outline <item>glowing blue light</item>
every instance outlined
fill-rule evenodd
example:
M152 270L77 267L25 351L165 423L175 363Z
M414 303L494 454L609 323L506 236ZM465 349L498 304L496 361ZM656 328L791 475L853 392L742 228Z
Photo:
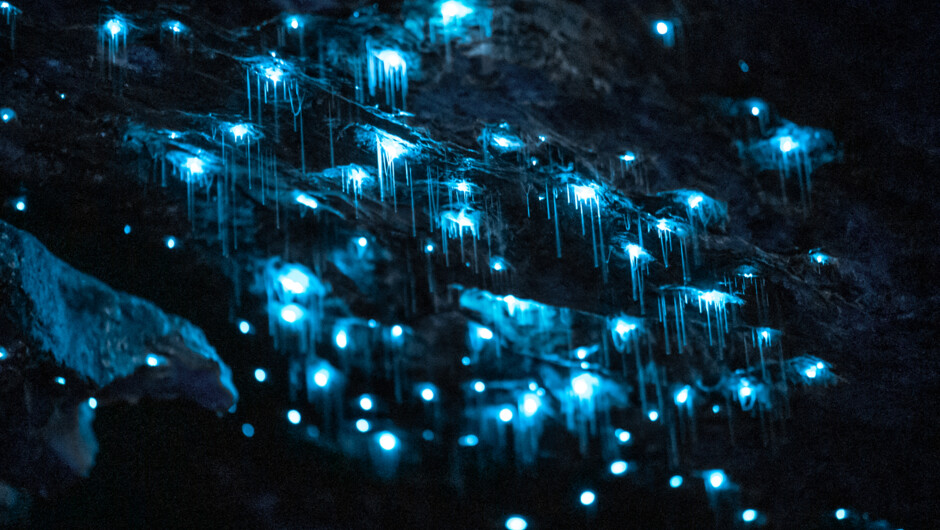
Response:
M493 332L488 328L481 326L476 328L476 333L479 338L485 340L489 340L493 338Z
M593 504L596 500L596 496L594 492L590 490L584 490L580 496L580 500L581 504L585 506L589 506Z
M398 51L390 49L386 49L376 53L376 57L384 64L386 69L391 70L401 68L405 66L405 61L401 54Z
M479 442L478 436L471 434L460 437L458 440L458 445L465 447L472 447L476 446Z
M540 398L535 394L531 393L527 393L523 399L523 405L522 409L525 416L530 417L534 416L538 411L542 403Z
M6 348L2 346L0 346L0 360L7 358L9 354Z
M739 396L742 400L745 400L752 395L753 391L752 387L748 386L747 381L742 381L742 383L738 390Z
M426 253L431 253L433 252L435 248L434 245L429 243L429 244L426 245L425 249Z
M173 22L171 26L171 30L175 33L180 33L182 30L181 24L178 22Z
M15 208L16 210L21 212L26 210L26 202L23 200L18 200L15 204Z
M244 423L241 428L242 432L245 437L250 438L254 436L255 432L255 428L249 423Z
M362 247L363 248L367 246L368 244L368 239L364 237L360 237L357 241L358 246Z
M526 530L528 527L528 523L523 517L516 515L508 517L505 523L505 528L508 530Z
M435 397L435 393L433 389L429 387L425 387L427 388L422 389L420 394L422 399L427 402L433 401Z
M669 24L664 21L658 21L655 25L656 32L660 35L666 35L669 31Z
M760 108L756 106L753 106L751 109L751 114L754 116L759 116L760 112Z
M499 411L498 416L501 422L507 423L512 420L514 415L512 409L508 407L504 407Z
M807 378L812 379L816 378L817 374L817 369L816 365L812 365L804 370L804 374L805 374Z
M241 320L238 325L239 332L243 334L247 334L251 332L251 327L250 323L244 320Z
M614 433L617 439L621 443L625 443L629 442L632 436L630 432L622 429L617 429Z
M707 477L707 481L709 486L714 489L720 489L724 485L726 480L726 476L723 471L719 470L715 470L708 473Z
M720 406L716 404L712 406L712 410L713 414L718 414L720 410Z
M129 235L131 233L132 229L132 227L128 224L126 224L123 229L123 231L125 235Z
M690 386L685 386L678 391L675 396L675 401L677 405L685 404L688 400L690 392Z
M96 398L92 397L90 397L87 402L89 407L93 410L97 408L98 404L98 402Z
M636 160L636 154L631 151L627 151L626 153L620 156L620 159L624 161L625 162L631 162Z
M740 68L742 72L747 73L749 70L749 66L745 61L741 60L739 60L739 68Z
M422 438L426 441L433 441L434 437L434 435L433 431L425 429L422 433Z
M392 327L391 332L392 337L401 337L403 333L403 329L401 325L396 325Z
M280 81L284 74L284 71L279 67L274 66L274 67L269 66L264 69L264 73L267 78L272 81L275 85Z
M610 468L610 472L614 475L621 475L623 474L628 470L628 463L622 460L618 460L611 463Z
M817 250L814 250L809 252L809 257L811 261L818 265L824 265L830 262L832 258L829 256Z
M287 23L290 28L295 29L299 29L302 25L301 21L300 20L297 16L292 16L287 19Z
M705 198L701 195L695 194L688 197L687 202L690 208L694 209L698 207Z
M498 257L493 257L490 261L490 265L491 269L498 272L504 270L506 267L506 263L502 258Z
M8 108L2 108L0 111L0 119L5 123L6 123L12 120L16 117L16 113L12 109Z
M682 486L684 480L681 475L675 475L670 478L669 483L670 487L674 489L678 488Z
M365 433L369 431L371 427L370 423L365 419L358 419L355 424L357 430L362 433Z
M254 376L255 378L258 382L262 382L266 381L267 377L266 371L265 370L261 368L257 368L254 372Z
M651 410L648 414L648 417L651 422L654 422L658 420L659 416L659 412L655 410Z
M112 37L116 37L124 28L124 23L120 19L114 18L109 20L105 24L105 29L110 33Z
M198 157L188 157L182 166L189 171L191 175L196 175L203 174L205 171L204 164L203 160Z
M295 196L295 201L298 203L311 209L317 209L319 206L318 202L312 197L306 194L301 192L297 192Z
M756 520L757 516L757 511L753 509L748 509L743 511L741 517L744 522L752 522Z
M337 347L341 349L345 349L348 343L348 339L347 334L345 330L339 330L335 336L334 341Z
M298 425L301 421L301 416L300 412L294 409L290 409L287 414L287 418L290 423L294 425Z
M452 21L461 19L469 15L473 12L473 9L456 0L448 0L441 4L440 8L443 24L446 25L450 24Z
M171 236L165 239L165 244L168 249L172 249L175 248L177 242L175 238Z
M314 381L317 386L321 388L325 388L328 384L330 379L330 372L327 368L323 368L314 373Z
M148 354L146 357L146 364L151 367L155 367L161 364L160 359L158 356L152 354Z
M588 353L587 349L583 348L578 348L576 351L576 355L578 359L585 359Z
M485 391L486 386L484 382L478 380L473 383L473 388L477 393L481 393Z
M379 433L377 437L379 445L383 450L387 451L391 451L395 449L398 445L398 441L397 437L393 434L387 431L382 431L384 432Z
M0 4L0 9L8 9L11 7L9 3L5 1L1 3Z
M55 382L60 385L65 385L66 383L66 379L64 378L65 377L59 376L55 378Z
M571 386L572 384L572 389L577 396L582 399L590 399L593 395L594 389L599 383L598 379L589 373L585 373L572 379Z
M791 136L784 136L779 139L779 147L781 152L787 153L800 146Z
M835 511L835 518L838 520L844 520L847 516L847 510L840 508Z
M364 395L360 397L359 404L360 408L365 411L370 411L373 407L373 401L369 395Z
M230 127L229 131L237 141L249 133L249 127L245 124L237 124Z
M465 356L461 358L461 364L464 366L468 366L471 364L471 360L469 357Z
M295 304L288 304L281 308L280 313L280 317L285 323L292 324L303 318L305 312L303 308Z

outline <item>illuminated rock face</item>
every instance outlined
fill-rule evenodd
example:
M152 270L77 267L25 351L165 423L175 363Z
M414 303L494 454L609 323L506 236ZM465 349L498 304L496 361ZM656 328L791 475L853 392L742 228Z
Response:
M99 388L133 400L145 395L160 397L186 397L212 410L225 411L236 402L238 394L232 382L230 369L223 363L200 329L182 318L164 313L151 302L111 289L101 282L74 269L53 255L34 237L0 221L0 290L4 295L0 304L0 316L12 325L14 336L28 345L30 350L48 352L61 367L72 370Z

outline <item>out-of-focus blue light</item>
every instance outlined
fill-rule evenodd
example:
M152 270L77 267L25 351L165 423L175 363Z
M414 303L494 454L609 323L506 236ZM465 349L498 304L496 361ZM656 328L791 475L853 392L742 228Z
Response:
M368 395L364 395L360 397L359 404L360 408L365 411L370 411L373 407L373 402L372 398Z
M321 388L325 388L329 384L330 376L330 372L327 368L323 368L314 373L314 381L317 386Z
M719 470L715 470L707 473L707 482L710 487L714 489L719 489L723 487L726 481L726 476L723 471Z
M298 425L301 420L301 416L300 412L294 409L292 409L287 412L287 418L290 423L294 425Z
M365 419L358 419L355 424L358 431L362 433L365 433L369 431L371 427L370 423Z
M55 382L60 385L65 385L66 383L66 379L64 378L65 377L59 376L55 378Z
M572 389L577 396L582 399L590 399L593 395L594 389L599 382L596 377L588 373L585 373L573 378L571 383Z
M478 380L473 383L473 388L477 393L481 393L485 391L486 386L484 382L479 380Z
M357 241L358 246L363 248L367 246L368 244L368 239L365 237L359 237Z
M112 37L115 37L124 30L124 24L121 20L116 18L112 18L105 23L105 29L110 33Z
M510 422L513 418L513 413L512 409L508 407L503 407L499 412L498 416L500 421L506 423Z
M842 508L835 510L835 518L838 520L844 520L847 516L847 510Z
M658 21L655 25L656 32L660 35L666 35L669 31L669 24L663 21Z
M713 414L718 414L720 411L720 406L716 404L712 406L712 410Z
M16 117L16 113L12 109L8 108L0 109L0 120L6 123L12 120Z
M505 523L505 528L508 530L526 530L528 527L528 523L523 517L516 515L508 517Z
M345 330L341 330L336 333L334 340L337 347L341 349L345 349L348 344L348 339L347 334Z
M471 360L469 357L465 356L461 358L461 364L464 366L468 366L471 364Z
M244 423L241 428L242 432L245 437L250 438L254 436L255 432L255 428L249 423Z
M538 411L542 404L541 400L535 393L527 393L524 397L522 410L524 415L528 417L534 416Z
M146 364L151 367L156 367L161 364L161 359L157 356L153 354L148 354L146 357Z
M748 523L756 520L757 516L757 511L753 509L748 509L743 511L741 517L743 521Z
M247 334L251 332L251 327L250 323L242 319L239 323L238 328L241 334Z
M675 397L675 401L677 405L683 405L688 401L690 393L690 386L686 386L677 391Z
M435 397L435 393L433 389L429 387L426 387L421 390L420 395L422 399L427 402L433 401Z
M615 430L615 435L617 439L620 443L625 443L629 442L632 436L630 432L622 429Z
M298 203L311 209L317 209L319 206L318 202L312 197L302 192L298 192L295 196L295 201Z
M379 434L377 438L379 445L383 450L387 451L391 451L395 449L398 445L398 441L397 437L393 434L387 431L383 431L383 432Z
M98 404L98 402L96 398L92 397L90 397L87 402L89 407L93 410L97 408Z
M613 475L621 475L623 474L628 470L628 463L622 460L614 461L610 466L610 470Z
M402 336L403 332L403 328L399 325L396 325L392 327L391 332L392 337L393 337L397 338Z
M305 311L299 306L295 304L288 304L281 308L280 312L280 316L283 321L289 324L292 324L299 321L304 315Z
M593 504L596 500L596 496L594 492L590 490L586 490L581 493L579 498L582 505L589 506Z
M16 201L15 205L15 209L18 211L22 212L26 210L26 204L25 200L20 200Z
M265 370L261 368L257 368L254 372L254 376L257 382L264 382L267 378L267 374Z
M654 422L658 420L659 416L659 412L655 410L651 410L648 414L648 417L651 422Z
M675 475L670 478L669 483L670 487L674 489L682 486L684 480L681 475Z
M171 236L165 239L165 244L168 249L172 249L176 247L177 242L175 238Z
M123 229L123 231L125 235L129 235L131 233L132 229L132 227L128 224L126 224Z
M457 440L459 445L465 447L473 447L475 446L480 442L477 436L473 434L469 434L461 437Z
M479 338L485 340L489 340L493 338L493 332L488 328L481 326L476 328L476 333Z

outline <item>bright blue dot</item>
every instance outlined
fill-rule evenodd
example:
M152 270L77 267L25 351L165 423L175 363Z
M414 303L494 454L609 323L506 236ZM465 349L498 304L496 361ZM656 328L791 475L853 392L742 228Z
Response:
M742 72L747 73L749 70L749 66L745 61L741 60L739 62L739 68L740 68Z
M266 381L267 377L266 371L265 370L261 368L257 368L254 372L254 376L255 378L258 382L262 382Z
M755 106L754 105L751 109L751 114L754 116L759 116L760 112L760 111L759 107Z
M427 253L431 253L433 252L435 247L434 246L433 244L427 244L425 248L425 252Z
M9 354L6 348L2 346L0 346L0 360L5 359Z
M289 324L293 324L302 318L304 314L304 310L295 304L289 304L281 308L280 312L280 316L283 321Z
M287 417L288 421L292 424L295 425L299 424L301 420L301 416L300 412L294 409L288 410Z
M528 527L528 523L523 517L514 515L508 518L505 523L505 528L508 530L526 530Z
M363 237L361 237L357 239L358 246L363 248L367 246L368 242L367 238Z
M132 227L128 224L126 224L123 229L123 232L127 235L129 235L131 233L132 229Z
M747 509L742 512L742 520L745 522L753 522L757 518L757 514L756 510L752 509Z
M348 339L347 334L344 330L340 330L335 336L335 343L337 347L341 349L345 349L348 343Z
M505 423L510 422L513 418L513 412L511 408L505 407L499 411L498 417L501 421Z
M93 410L97 408L98 404L98 402L96 398L92 397L90 397L87 402L89 407Z
M671 477L669 483L670 487L675 489L681 487L683 483L683 477L679 475L674 475L676 476Z
M690 390L691 389L687 386L681 389L676 393L675 397L675 401L678 406L684 404L688 401Z
M18 211L25 211L26 207L26 205L25 201L21 200L20 200L15 203L15 209Z
M580 496L580 500L581 504L585 506L589 506L593 504L596 500L596 496L594 492L590 490L584 490Z
M422 438L426 441L433 441L434 437L434 435L433 431L429 430L424 430L422 433Z
M359 405L362 410L366 411L370 411L373 407L373 401L370 396L366 395L362 395L359 401Z
M471 434L460 437L458 440L458 445L465 447L472 447L476 446L479 442L478 436Z
M476 328L476 333L479 338L485 340L489 340L493 338L493 332L488 328L481 326Z
M401 325L396 325L392 327L391 334L393 338L401 337L403 333L403 329Z
M847 516L847 510L840 508L835 511L835 516L837 520L844 520Z
M239 331L243 334L247 334L251 331L251 327L250 323L244 320L242 320L241 322L240 320L238 327Z
M155 367L159 365L160 364L160 360L157 356L152 354L148 354L146 358L146 364L151 367Z
M434 400L435 394L432 388L424 388L421 392L421 398L425 401L429 402Z
M648 413L649 420L653 422L657 421L659 417L659 415L658 411L652 410Z
M241 428L242 432L245 437L249 438L253 437L255 433L255 429L252 425L248 423L244 423Z
M12 109L8 108L0 109L0 119L5 123L10 121L16 117L16 113Z
M386 451L391 451L395 449L398 444L398 440L396 436L390 432L384 431L378 435L378 442L381 448Z
M724 484L726 479L726 475L720 470L716 470L709 473L708 478L708 483L712 488L717 489L721 488Z
M165 243L165 244L168 249L172 249L176 246L176 242L177 243L175 238L171 236L171 237L166 238Z
M669 26L666 22L662 21L658 21L655 26L656 32L660 35L666 35L669 31Z
M471 363L471 361L469 357L464 356L461 360L461 364L464 366L469 366Z
M66 95L65 93L60 93L59 97L61 98L59 99L65 100L67 96Z
M477 393L481 393L485 391L486 386L484 382L478 380L473 383L473 388Z
M55 378L55 382L60 385L64 385L66 384L66 380L64 377L60 376Z
M356 428L360 433L365 433L369 431L371 427L369 422L365 419L360 419L356 421Z
M610 466L610 470L612 474L617 475L621 475L627 471L628 467L627 462L620 460L613 462Z
M626 443L630 441L631 437L631 432L621 429L615 430L615 435L620 443Z
M323 368L314 373L314 381L317 386L321 388L325 388L328 385L330 377L330 372L327 368Z
M716 404L712 406L712 410L713 414L718 414L720 410L720 406Z

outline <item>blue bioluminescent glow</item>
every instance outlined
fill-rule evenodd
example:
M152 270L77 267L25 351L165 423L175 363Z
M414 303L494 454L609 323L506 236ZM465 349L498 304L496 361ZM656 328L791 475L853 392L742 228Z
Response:
M128 224L126 224L123 229L123 233L126 235L128 235L131 233L132 229L132 227Z
M267 378L267 374L265 370L261 368L258 368L254 370L254 376L257 382L265 382Z
M490 261L490 268L495 271L498 272L505 270L507 266L503 258L497 257L493 257Z
M365 237L359 237L357 240L357 245L362 248L365 248L368 244L368 239Z
M752 509L747 509L742 512L741 517L744 522L748 523L752 522L756 520L758 514L756 510Z
M392 451L398 446L399 442L397 437L393 433L386 431L377 434L377 440L380 447L385 451Z
M713 414L718 414L720 411L720 406L716 404L712 406L712 410Z
M348 338L347 334L345 330L339 330L334 337L334 342L337 347L341 349L345 349L348 344Z
M665 22L660 21L656 23L656 29L657 33L661 35L665 35L669 30L668 24Z
M636 155L635 153L631 151L627 151L627 152L620 156L620 158L622 161L627 163L632 162L636 160Z
M15 202L14 206L16 210L22 212L26 210L27 205L25 200L21 199Z
M585 506L589 506L593 504L596 500L596 496L594 492L590 490L585 490L580 494L579 499L581 504Z
M622 475L627 471L628 467L628 463L622 460L618 460L611 463L610 468L610 472L614 475Z
M397 338L402 336L404 331L402 326L400 325L394 325L391 330L391 336L395 338Z
M477 436L473 434L469 434L461 437L458 440L458 444L463 447L475 447L480 442Z
M465 356L461 358L461 364L464 366L470 366L471 362L471 360L469 357Z
M400 92L401 109L405 109L408 89L407 61L402 53L394 49L388 48L376 50L367 44L367 67L369 95L375 97L378 87L382 85L386 94L386 104L391 107L396 107L399 98L398 93Z
M799 147L799 143L794 140L791 136L783 136L778 139L779 144L779 148L782 153L788 153L793 150Z
M683 405L687 403L689 399L691 392L691 387L687 385L683 387L677 391L674 397L675 403L678 405Z
M659 412L655 410L652 410L648 412L648 417L651 422L656 422L659 418Z
M739 60L739 67L742 72L745 73L749 72L749 64L742 60Z
M248 334L251 332L252 328L251 324L245 320L241 320L238 325L238 329L241 334Z
M245 437L250 438L254 436L255 432L255 428L249 423L244 423L241 428L242 432Z
M585 373L575 377L571 381L571 387L575 395L582 399L588 400L593 396L595 388L599 385L599 381L593 374Z
M162 357L154 354L148 354L146 357L146 364L151 367L156 367L165 364L166 360Z
M528 524L526 520L522 517L517 515L513 515L506 519L505 526L506 530L525 530L528 528Z
M97 408L98 404L98 402L96 398L92 397L90 397L87 402L88 406L93 410Z
M368 420L364 419L358 419L355 424L357 430L362 433L366 433L370 430L371 426Z
M705 198L701 195L697 194L693 194L688 197L687 202L689 208L694 209L700 205Z
M478 326L475 332L477 337L483 340L489 340L493 338L493 332L488 328L482 326Z
M426 402L430 402L434 400L436 396L435 388L431 384L427 383L420 387L419 394L422 400Z
M760 108L757 106L752 106L751 109L751 114L754 116L759 116L761 111L760 112Z
M248 124L235 124L230 127L229 131L233 136L236 142L247 135L250 130Z
M725 486L726 480L726 476L724 472L720 470L713 470L706 473L707 481L707 485L714 489L720 489Z
M632 436L630 432L622 429L616 429L614 433L618 441L622 444L628 443Z
M0 360L6 359L9 355L9 354L6 348L2 346L0 346Z
M169 249L173 249L177 246L177 241L175 237L170 236L166 238L165 239L165 246Z
M536 393L526 393L523 398L522 411L524 416L531 417L537 413L542 404L541 398Z
M369 411L373 409L374 404L371 396L367 395L361 395L359 401L359 405L361 409L365 411Z
M480 393L481 393L485 391L486 387L485 383L482 381L478 380L474 382L472 386L475 392Z
M841 508L836 510L834 514L836 519L839 520L845 520L848 514L847 510Z
M455 0L449 0L441 3L440 10L443 24L447 25L454 21L458 21L463 18L473 13L473 9L459 1Z
M284 292L296 295L302 295L308 291L310 284L310 277L307 273L304 268L292 266L287 266L277 279Z
M499 420L505 423L512 421L514 414L512 409L508 407L504 407L499 411L498 416Z
M300 412L295 409L292 409L287 412L287 418L290 423L294 425L298 425L301 421L301 416Z
M675 42L675 27L673 22L668 20L658 20L653 23L653 30L656 35L660 37L665 47L670 48L674 46Z
M425 245L425 252L429 254L434 252L435 248L435 247L433 244L429 243Z
M115 37L123 31L125 27L124 23L121 19L117 18L112 18L107 21L104 26L108 33L113 37Z
M670 478L669 483L670 487L674 489L681 487L684 481L683 477L680 475L675 475Z
M297 16L290 16L285 21L288 27L295 30L300 28L303 26L303 22L301 18Z
M279 313L281 320L289 324L293 324L301 320L304 316L306 310L295 304L287 304L281 308Z
M325 388L329 383L331 377L330 370L326 368L321 368L314 373L314 381L317 386L321 388Z
M422 432L422 439L429 442L434 440L434 435L433 431L427 429Z
M832 259L831 257L817 249L815 249L807 253L812 263L816 265L824 265L829 264Z
M16 115L15 111L9 108L2 108L0 111L0 118L5 124L15 119Z

